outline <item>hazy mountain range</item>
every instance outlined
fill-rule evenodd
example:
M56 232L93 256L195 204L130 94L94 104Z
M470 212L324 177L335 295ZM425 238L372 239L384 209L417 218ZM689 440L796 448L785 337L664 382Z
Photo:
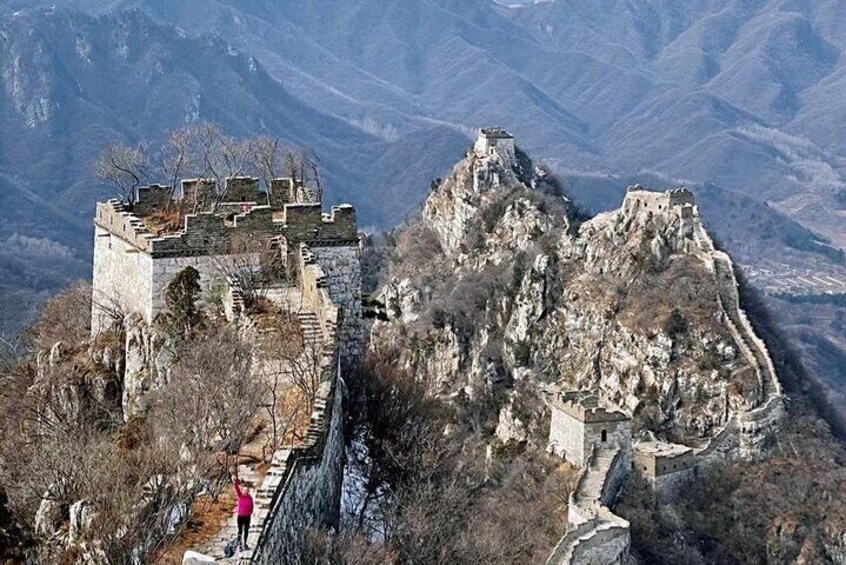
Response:
M186 121L213 120L235 134L263 132L314 147L320 156L331 197L355 202L363 225L390 227L421 201L431 178L442 174L467 146L473 127L496 123L511 129L521 144L569 178L574 196L595 210L617 205L626 180L644 178L654 184L713 184L699 191L706 221L743 264L760 266L766 258L769 270L807 268L842 274L837 249L846 246L846 57L846 13L840 0L692 0L497 2L490 0L297 0L52 0L13 0L0 7L0 205L0 283L2 303L20 308L20 287L48 292L66 278L86 275L92 201L105 194L91 180L90 164L105 140L153 138ZM846 356L846 336L828 329L836 311L799 325L790 305L779 303L786 325L798 325L797 339L810 330L815 344L824 339L821 371L832 381Z

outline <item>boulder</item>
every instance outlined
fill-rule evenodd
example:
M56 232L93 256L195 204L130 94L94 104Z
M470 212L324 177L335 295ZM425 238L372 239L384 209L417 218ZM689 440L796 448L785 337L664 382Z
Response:
M37 535L45 537L51 537L55 535L64 520L66 512L66 505L59 501L58 496L60 488L55 485L47 489L43 496L35 517L35 530Z
M86 500L79 500L70 506L69 511L70 520L69 535L69 542L73 543L81 540L84 536L86 530L90 527L94 517L93 509L90 503Z

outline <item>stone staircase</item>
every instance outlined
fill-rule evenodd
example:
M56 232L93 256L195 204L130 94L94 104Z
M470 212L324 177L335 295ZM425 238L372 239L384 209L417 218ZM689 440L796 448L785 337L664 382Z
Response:
M238 475L242 485L249 487L254 499L254 508L248 540L251 550L259 537L262 526L270 510L270 505L276 492L280 487L283 477L279 476L278 469L285 467L279 463L288 457L291 449L281 448L274 453L271 468L263 478L257 471L256 464L238 465ZM302 371L311 363L316 363L319 370L333 363L333 345L331 336L326 336L316 312L302 309L302 301L299 292L286 289L285 295L280 293L272 298L276 302L294 312L302 330L305 349L300 360ZM231 558L224 557L223 548L231 540L237 538L237 520L234 507L232 514L220 531L212 538L192 549L220 563L229 563L234 564L249 563L252 557L252 550L239 551ZM290 378L294 373L294 368L289 366L281 369L281 375ZM315 409L323 410L325 406L316 401Z
M306 311L297 312L297 317L299 321L303 336L306 343L314 343L322 340L322 330L317 316L314 312Z
M595 502L601 503L602 492L612 464L616 455L619 450L615 448L602 448L596 450L593 456L585 474L577 489L575 501L579 504L591 504Z
M603 503L603 495L612 474L613 467L619 462L620 447L595 447L588 460L588 464L580 478L570 500L568 531L556 546L547 561L547 565L565 565L588 563L595 563L584 559L579 555L602 553L601 546L608 546L607 558L594 562L604 564L616 563L628 552L629 538L629 523L611 512Z
M740 353L747 359L758 383L758 403L753 409L738 412L734 415L737 425L728 426L727 429L740 432L741 456L754 456L763 437L759 432L771 426L783 416L784 406L781 386L766 345L756 334L741 305L733 263L727 254L716 249L712 240L698 222L694 225L693 237L697 247L695 254L706 263L713 272L718 290L717 300L726 324ZM720 440L720 444L730 442Z
M622 540L621 544L627 547L630 543L630 523L602 507L598 517L580 525L562 539L549 559L547 565L567 564L572 565L613 565L624 562L626 553L610 548L606 551L607 555L603 556L601 548L598 552L596 546L608 548L616 537ZM594 546L593 554L594 560L583 559L578 556L584 551L584 546L589 544Z
M781 387L765 344L755 335L750 323L741 307L736 278L732 261L727 254L716 249L712 241L698 221L692 233L698 248L696 255L708 264L714 274L718 289L718 300L728 325L741 351L748 358L758 374L761 394L763 404L776 397L781 395Z
M241 556L240 550L231 558L224 558L223 547L231 540L236 538L238 533L236 515L233 507L232 514L223 527L214 537L195 549L202 554L215 559L220 563L239 563ZM254 465L238 465L238 474L240 483L249 488L254 498L256 507L254 512L258 512L258 487L262 480ZM247 540L251 543L256 539L252 532ZM252 521L255 522L255 516ZM234 488L230 486L226 488Z

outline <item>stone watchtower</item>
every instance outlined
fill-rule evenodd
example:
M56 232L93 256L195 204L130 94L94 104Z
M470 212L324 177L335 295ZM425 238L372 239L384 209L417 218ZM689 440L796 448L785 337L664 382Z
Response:
M607 448L611 450L619 449L630 457L631 451L631 419L621 411L600 405L600 400L597 394L588 392L556 392L548 393L547 402L551 410L551 418L548 451L563 458L577 467L585 467L593 450Z
M241 177L228 180L222 201L215 206L206 204L215 200L206 196L217 192L213 181L185 180L173 201L170 188L158 186L140 188L133 203L111 200L97 205L95 219L92 332L97 335L110 321L109 313L137 314L149 325L164 307L163 291L178 272L190 266L199 272L204 293L227 283L227 266L236 263L257 269L271 248L288 255L305 243L310 249L315 261L326 274L325 284L331 299L339 308L339 339L344 362L356 362L361 353L362 324L360 251L355 209L349 205L335 206L326 214L312 192L288 179L276 179L262 190L258 178ZM162 225L162 217L180 218L179 225Z
M474 151L481 156L490 156L495 155L499 156L503 163L512 163L515 158L515 146L514 137L507 131L500 127L481 128L474 146Z
M684 219L699 218L699 212L693 193L686 188L658 192L645 189L639 185L628 186L623 205L623 209L629 213L637 213L670 216L674 215Z
M693 449L683 445L673 444L655 440L638 441L634 446L634 467L643 475L656 491L665 494L672 494L697 474L697 461Z

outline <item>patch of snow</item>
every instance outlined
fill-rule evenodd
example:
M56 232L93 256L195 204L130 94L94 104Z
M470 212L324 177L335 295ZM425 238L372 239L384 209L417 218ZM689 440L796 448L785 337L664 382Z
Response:
M92 51L92 47L90 43L86 38L82 37L77 37L76 42L75 49L78 56L85 62L90 65L91 61L90 56Z

